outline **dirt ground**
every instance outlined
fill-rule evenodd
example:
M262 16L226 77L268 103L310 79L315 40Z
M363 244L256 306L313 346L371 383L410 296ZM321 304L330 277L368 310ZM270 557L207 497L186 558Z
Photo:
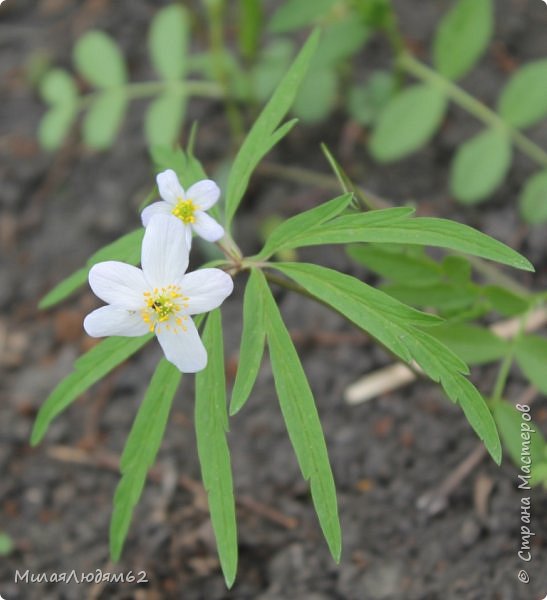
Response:
M418 507L418 498L435 487L476 448L478 442L461 413L433 384L422 382L355 407L343 402L343 390L360 376L390 362L388 357L355 329L319 305L279 290L278 301L294 336L318 403L337 485L344 544L340 566L330 558L280 417L269 364L264 363L248 406L231 421L230 443L238 505L240 564L235 586L227 592L219 568L199 475L192 421L192 376L184 377L154 472L137 509L121 562L115 567L109 563L107 541L112 497L118 478L116 463L160 351L151 344L56 419L43 444L31 450L27 441L37 409L89 343L81 327L82 317L98 303L87 290L50 312L38 312L36 302L53 285L82 265L91 252L140 224L137 209L154 179L141 131L143 103L134 105L114 148L102 154L86 151L76 133L59 154L49 155L38 149L34 133L45 108L27 82L33 63L46 52L54 64L69 66L69 53L78 33L95 26L114 34L129 59L132 80L145 80L151 73L143 42L151 15L165 3L157 1L57 0L8 0L0 9L0 370L0 529L13 537L14 550L0 561L0 595L6 599L143 599L378 600L530 600L547 595L547 493L537 489L532 494L533 560L526 566L531 582L519 583L520 501L516 470L508 460L499 468L485 458L456 489L444 510L433 516ZM545 228L530 229L521 224L514 204L518 190L534 165L517 153L509 179L486 206L470 209L456 205L447 194L448 163L457 144L479 129L476 121L453 107L441 132L427 149L399 163L380 168L371 161L362 143L365 136L340 111L324 125L298 128L268 160L328 172L318 142L326 141L356 181L396 203L415 199L420 213L449 216L480 228L525 253L537 265L537 275L516 274L522 282L539 290L547 286ZM541 0L498 0L495 44L463 85L491 105L507 76L507 65L547 56L547 8ZM256 227L265 214L291 214L329 197L325 192L272 177L255 177L235 236L248 253L257 249ZM200 119L197 153L212 175L225 155L226 124L220 104L193 100L188 121ZM396 6L407 41L425 57L444 4L435 0L396 0ZM145 572L146 583L89 584L15 583L16 573L67 572ZM241 325L242 277L223 309L229 378L233 377ZM340 249L302 251L303 258L365 277ZM364 70L389 63L389 49L380 41L373 41L362 56ZM496 372L488 368L472 373L478 386L488 393ZM534 403L534 416L547 432L547 404L542 397ZM511 397L516 399L526 384L515 371L508 384ZM547 148L547 126L545 122L530 135Z

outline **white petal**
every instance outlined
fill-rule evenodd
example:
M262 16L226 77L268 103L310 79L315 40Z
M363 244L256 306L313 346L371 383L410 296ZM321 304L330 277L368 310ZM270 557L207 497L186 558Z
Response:
M159 201L152 204L148 206L142 211L141 216L142 221L144 228L148 225L153 215L160 214L164 214L171 215L173 209L172 205L167 202L163 201Z
M161 287L177 283L183 276L188 266L189 252L186 241L185 225L176 217L164 215L154 215L151 219L145 233L142 245L141 263L145 278L151 287Z
M196 221L192 225L195 232L201 237L207 241L212 242L218 241L220 239L224 236L224 230L222 226L217 223L214 219L204 212L196 211L195 214Z
M190 251L192 246L192 230L191 226L187 225L185 227L185 236L188 249L188 251Z
M105 306L91 312L84 320L84 329L91 337L120 336L127 336L131 337L140 336L148 333L149 329L148 325L144 322L140 315L139 311L132 311L116 306Z
M212 207L218 200L220 196L220 189L214 181L210 180L202 180L192 185L186 192L185 196L196 204L200 210L204 211Z
M218 307L233 290L233 280L229 275L219 269L213 268L204 268L188 274L184 276L181 282L182 293L190 299L187 302L188 305L187 314L197 314L210 311Z
M172 328L168 330L165 326L159 327L156 333L159 342L164 352L166 358L176 366L181 372L190 373L196 372L205 368L207 364L207 353L200 338L192 319L188 318L184 320L185 331L179 327L174 330Z
M129 309L140 309L144 304L143 294L149 287L147 284L142 271L136 267L117 261L107 261L96 264L92 267L89 273L89 283L94 293L101 299L107 303Z
M173 170L169 169L157 175L156 179L160 196L167 202L174 205L180 200L184 198L184 191L180 183L176 174Z

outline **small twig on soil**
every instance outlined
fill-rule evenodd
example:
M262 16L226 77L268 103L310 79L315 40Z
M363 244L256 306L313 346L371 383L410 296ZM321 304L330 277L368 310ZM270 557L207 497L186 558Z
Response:
M47 454L56 460L104 469L119 473L119 458L116 454L102 451L90 453L76 447L56 445L47 448ZM249 496L243 496L236 499L238 506L287 529L294 529L298 524L297 519L286 515L272 507L256 500ZM177 479L177 485L194 495L194 503L200 510L207 511L207 494L201 483L185 475L179 475ZM148 476L151 481L158 483L162 481L163 475L162 467L156 466L150 470Z
M378 370L361 378L346 388L344 395L345 401L349 404L358 404L374 398L382 394L402 387L414 381L417 376L415 371L411 370L408 366L401 363L398 363ZM502 321L491 325L490 330L503 339L510 339L518 335L521 325L521 317ZM547 309L541 308L531 313L527 319L524 331L529 333L538 330L547 323Z
M450 496L456 491L464 480L468 477L487 455L486 447L481 443L478 443L468 456L451 472L439 486L421 495L418 499L416 504L418 509L422 510L429 516L434 516L442 512L447 508ZM529 386L523 392L516 402L516 404L532 404L538 394L538 390L533 386Z

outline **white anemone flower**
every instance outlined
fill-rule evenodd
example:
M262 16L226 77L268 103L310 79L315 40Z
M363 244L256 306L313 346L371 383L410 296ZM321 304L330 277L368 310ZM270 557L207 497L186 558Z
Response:
M155 333L167 359L183 372L196 372L204 369L207 363L207 354L191 316L216 309L233 290L233 278L218 268L205 268L186 274L189 260L189 253L182 223L171 216L157 215L151 219L143 238L141 260L142 269L117 261L106 261L93 266L89 274L89 283L94 293L108 304L91 312L84 320L84 329L91 337L118 336L140 336L150 332Z
M224 236L224 228L205 212L218 201L220 194L220 189L213 180L202 180L192 185L185 191L181 185L175 172L170 169L157 175L156 179L160 195L163 200L154 203L145 208L141 215L143 224L146 228L152 216L159 214L167 214L175 216L183 223L188 247L191 248L192 238L192 229L197 235L210 242L216 242Z

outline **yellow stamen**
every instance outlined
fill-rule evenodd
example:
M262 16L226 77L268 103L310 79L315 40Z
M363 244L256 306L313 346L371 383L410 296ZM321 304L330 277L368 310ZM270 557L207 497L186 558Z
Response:
M187 308L188 304L189 298L183 295L179 286L173 285L169 285L160 289L156 288L151 292L150 291L144 292L144 307L141 311L141 316L144 322L149 325L149 329L152 333L161 323L165 323L167 329L170 329L169 321L185 330L183 320L188 317L178 314L182 307Z
M172 211L172 214L182 220L186 224L190 224L196 222L195 212L197 209L197 207L190 198L185 200L180 199Z

